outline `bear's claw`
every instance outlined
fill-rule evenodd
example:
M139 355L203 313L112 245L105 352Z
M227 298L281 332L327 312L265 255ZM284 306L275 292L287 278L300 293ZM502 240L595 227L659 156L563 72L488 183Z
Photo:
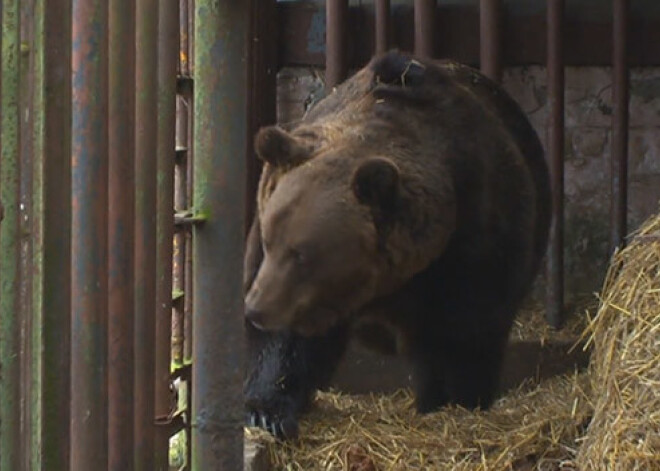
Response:
M263 411L251 411L253 412L248 412L246 421L248 426L262 428L278 439L286 440L287 439L295 439L298 435L298 424L296 419L292 417L272 417Z

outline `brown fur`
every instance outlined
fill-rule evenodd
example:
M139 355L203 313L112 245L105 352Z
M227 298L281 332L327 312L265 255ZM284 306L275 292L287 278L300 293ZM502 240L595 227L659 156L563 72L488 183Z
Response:
M264 128L255 139L257 152L266 163L258 191L258 213L248 241L245 275L247 317L262 329L320 337L338 326L358 324L373 345L395 346L411 357L419 378L418 405L424 411L450 401L471 405L489 405L503 347L517 306L529 288L545 249L550 216L547 170L539 140L517 105L496 85L472 69L455 63L422 61L394 52L374 60L310 111L301 124L288 133L278 128ZM484 375L484 379L465 380L462 375ZM395 339L380 339L393 328ZM368 325L381 324L369 334Z

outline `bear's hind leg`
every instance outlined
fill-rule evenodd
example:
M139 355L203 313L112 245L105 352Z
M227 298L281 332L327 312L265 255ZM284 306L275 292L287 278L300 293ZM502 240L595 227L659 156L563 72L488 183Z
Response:
M343 326L335 327L324 335L306 338L291 332L282 332L274 333L258 331L248 323L247 328L249 349L253 356L245 387L245 394L248 425L262 427L279 438L293 438L297 436L298 428L298 418L308 406L315 390L327 385L344 353L348 338L348 329Z
M468 341L458 343L450 342L445 344L445 356L446 360L445 377L445 386L450 402L472 409L478 407L482 409L488 409L497 395L501 365L506 338L475 338Z
M438 343L430 340L418 340L415 343L414 351L409 356L410 361L412 362L416 409L420 413L427 413L438 409L445 405L449 402L449 397L446 390L445 382L444 361L442 352L438 347Z
M448 337L444 335L432 336L429 331L414 340L414 348L409 357L413 365L416 406L419 413L431 412L449 403L457 404L470 409L479 407L485 409L491 405L497 394L502 359L507 337L505 333L497 334L491 330L490 335L467 335L457 331L456 335Z

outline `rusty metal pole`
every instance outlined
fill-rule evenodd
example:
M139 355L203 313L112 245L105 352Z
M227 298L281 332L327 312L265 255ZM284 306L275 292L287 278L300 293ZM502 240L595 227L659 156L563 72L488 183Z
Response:
M194 41L195 21L195 0L187 0L188 22L188 44L189 48L188 63L189 74L194 77L195 64L194 60L195 56L195 45ZM191 133L192 131L192 125L191 127Z
M192 281L192 231L186 231L186 237L184 287L185 296L184 301L184 361L192 361L192 344L193 340L192 317L193 296ZM193 169L194 161L194 104L192 87L187 87L185 91L188 107L188 128L187 143L188 141L186 168L186 182L187 204L189 208L194 206L193 185L194 173ZM188 72L191 78L191 85L193 84L194 68L194 29L195 19L194 1L186 0L188 15ZM189 385L189 404L191 400L190 389L191 385ZM192 444L192 439L187 442Z
M235 470L243 468L243 396L242 392L244 348L242 283L241 278L244 234L247 132L248 62L248 35L252 2L240 2L229 0L197 0L195 6L195 102L194 141L195 149L194 202L197 216L204 217L207 221L195 227L193 244L194 274L193 412L192 469Z
M20 137L19 128L20 52L19 0L3 1L0 12L2 24L2 43L0 67L0 196L4 209L4 218L0 226L0 467L2 471L20 469L22 452L21 427L21 374L20 370L21 356L21 323L19 317L19 266L20 262L19 229L19 164Z
M551 325L558 328L562 322L562 317L564 293L564 265L563 261L564 241L563 233L564 229L564 211L563 207L564 195L564 65L563 42L564 18L564 0L550 0L548 4L547 17L547 44L548 96L549 116L547 132L548 154L551 179L553 215L551 227L547 261L547 285L546 318Z
M192 230L184 232L185 241L184 264L184 294L183 305L184 321L183 330L184 334L183 345L183 357L184 363L190 363L192 359L193 325L192 309L193 305L193 279L192 260L193 256L192 245ZM188 105L187 116L188 122L187 137L187 152L185 166L185 181L186 203L187 208L193 207L193 172L194 154L193 135L194 131L193 120L193 95L190 88L186 96ZM188 419L185 429L187 447L186 452L186 463L192 463L192 424ZM187 403L188 416L191 416L193 408L193 391L190 373L186 381ZM188 6L190 25L193 24L194 12L191 1ZM192 39L193 27L191 25L188 33ZM191 53L188 63L189 68L193 58ZM191 38L189 43L192 52L193 42Z
M187 208L194 207L193 190L194 138L194 128L193 124L194 114L194 104L192 87L195 67L194 39L195 21L195 2L191 0L185 0L187 15L187 72L190 77L190 85L187 89L186 97L188 106L187 115L188 121L186 175L186 182ZM184 303L184 362L192 362L193 324L192 312L193 304L193 278L192 261L193 257L192 244L192 231L185 231L185 243L184 290L185 294ZM185 379L187 398L187 409L189 417L192 417L194 406L193 400L192 367ZM186 463L193 464L192 451L193 447L192 420L188 420L185 429L185 434L187 446L186 453Z
M375 54L379 55L384 53L389 49L391 30L390 5L390 0L376 0L375 5L375 10L376 24L375 28L376 32L375 45Z
M501 0L480 0L480 53L481 71L488 77L495 81L500 82L502 73L501 58L501 26L502 4Z
M72 261L71 406L71 469L83 471L106 469L108 462L107 320L108 306L107 248L108 210L108 77L108 6L106 0L73 0L72 45L72 247Z
M347 51L348 0L326 0L326 59L325 86L328 93L346 78L348 72Z
M175 211L186 211L190 206L190 194L192 189L189 185L189 173L191 154L192 127L190 123L192 116L192 104L191 51L192 36L190 14L190 7L187 0L179 0L179 36L180 40L179 65L179 76L177 88L176 119L176 130L175 143L177 158L175 165ZM175 361L182 363L190 359L190 354L186 355L185 345L187 341L184 324L189 321L186 317L186 305L190 304L192 297L191 293L187 288L188 281L187 256L189 249L190 230L181 227L175 234L175 253L174 260L173 285L174 292L180 292L182 297L175 304L178 325L176 335L180 336L173 340L173 354L180 355ZM175 320L173 320L173 330L175 325Z
M110 39L109 50L110 71L109 82L109 276L108 284L109 296L109 364L108 368L109 396L109 455L108 470L113 471L131 471L134 465L134 429L133 425L134 409L134 295L135 191L135 151L134 142L135 120L135 10L133 0L109 0Z
M139 0L136 5L136 150L135 171L136 187L135 228L136 234L135 257L135 424L135 470L140 471L150 471L154 470L155 418L155 324L156 302L156 249L157 235L156 231L157 191L157 139L158 105L157 98L158 18L159 2L155 0Z
M160 2L158 37L158 161L157 234L156 339L155 367L156 371L155 412L157 418L165 420L159 423L169 424L169 417L171 410L170 381L172 309L172 275L174 224L174 180L176 113L177 67L179 56L179 1ZM168 426L162 426L158 429L155 448L155 470L168 470L169 430Z
M435 47L435 36L434 32L436 21L436 0L414 0L414 17L415 39L414 46L415 54L422 57L426 57L430 58L434 57Z
M175 176L179 181L175 183L175 203L177 210L184 210L191 207L192 197L192 138L193 134L192 117L193 96L192 91L192 67L193 23L194 13L192 1L180 0L180 66L181 80L180 95L177 105L177 138L178 159ZM192 338L192 272L191 268L192 252L191 242L193 237L190 229L178 232L179 242L179 256L175 263L180 264L179 271L179 287L183 292L182 302L177 306L180 311L181 353L181 363L185 364L190 361L192 354L191 342ZM192 461L192 430L191 421L187 419L184 430L186 442L186 454L185 461L190 469ZM192 407L191 368L182 380L186 393L186 416L191 417Z
M612 124L611 169L611 229L610 248L612 252L624 244L627 231L627 197L628 153L629 92L628 39L628 29L630 4L628 0L614 0L613 7L613 78L612 97L613 109Z
M172 360L177 365L183 364L184 358L183 350L184 332L183 328L184 322L184 301L186 294L184 290L185 282L185 266L186 228L181 228L174 233L173 274L173 287L174 309L172 323ZM176 153L174 187L174 204L175 212L182 212L187 209L188 201L186 190L187 170L187 149L188 121L187 106L183 95L177 95L176 108L176 124L175 145ZM179 64L180 70L184 70L183 65L181 60ZM183 31L179 37L183 37Z
M180 14L179 19L179 47L180 51L179 58L179 72L181 75L186 77L190 75L190 47L191 35L189 29L189 8L187 0L179 0L179 10Z
M277 59L277 24L271 20L277 15L277 4L275 0L261 0L254 3L251 16L249 54L249 80L250 86L248 99L249 119L248 136L254 136L259 128L266 125L276 123L276 76L278 68ZM246 213L246 221L245 234L249 231L256 208L256 194L261 168L260 162L253 149L253 140L248 138L247 161Z
M43 175L42 202L42 267L42 338L43 346L42 353L41 456L41 471L69 470L70 403L71 291L71 88L71 40L72 0L44 0L41 13L44 25L41 45L36 48L43 51L43 126L42 171Z

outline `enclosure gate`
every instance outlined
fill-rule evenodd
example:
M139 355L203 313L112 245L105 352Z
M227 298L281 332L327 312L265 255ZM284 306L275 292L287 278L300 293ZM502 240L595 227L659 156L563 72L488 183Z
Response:
M186 461L185 467L237 469L242 462L242 353L241 276L246 176L248 45L249 12L257 10L246 2L127 0L1 0L2 17L0 186L4 215L0 235L0 470L5 471L27 470L168 469L168 437L184 427L199 452ZM170 384L181 379L196 410L176 410ZM192 23L197 17L197 91L192 98ZM201 370L195 389L191 387L191 357ZM191 308L196 312L197 343L191 345ZM190 232L194 226L197 263L193 274ZM192 141L202 153L192 169ZM189 127L193 110L204 129ZM194 211L191 185L193 173L197 182ZM169 356L174 319L174 356ZM174 224L177 251L173 254Z
M258 127L275 121L275 75L280 65L309 63L321 57L326 67L326 86L329 91L370 54L399 44L389 0L374 0L374 9L350 8L348 0L328 0L324 7L326 50L300 53L301 21L318 13L313 6L265 1L194 0L1 0L2 41L0 68L0 196L4 211L0 231L0 471L29 470L168 469L168 437L184 429L188 437L187 469L240 469L242 465L242 245L258 174L250 139ZM548 150L554 193L554 215L548 259L548 321L558 326L563 302L563 180L564 0L547 0L547 59L550 111ZM628 0L614 0L612 61L614 78L611 247L620 246L626 233L628 94ZM505 37L502 0L480 0L479 20L481 69L495 81L501 78ZM434 0L414 0L414 51L423 56L447 55L461 59L465 51L449 42L438 55L443 12ZM365 21L374 47L356 44L355 21ZM187 399L187 407L175 407L172 382Z

